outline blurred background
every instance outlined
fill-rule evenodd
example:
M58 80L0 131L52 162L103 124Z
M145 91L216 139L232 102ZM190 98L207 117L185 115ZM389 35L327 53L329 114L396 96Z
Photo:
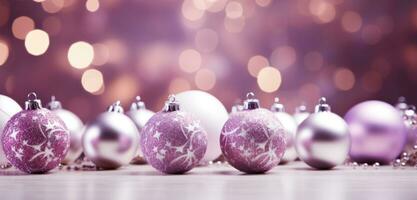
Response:
M141 96L149 108L156 111L160 110L168 94L194 89L207 91L220 99L228 109L239 99L243 99L247 91L253 91L261 101L262 106L269 107L277 94L290 113L303 101L311 111L320 96L326 96L334 111L342 115L354 104L369 99L379 99L395 104L399 96L406 96L409 103L417 103L417 1L378 0L180 0L0 0L0 93L10 96L22 104L28 92L36 91L46 105L52 95L56 96L66 108L76 113L84 120L90 120L114 101L121 100L126 109L137 95Z

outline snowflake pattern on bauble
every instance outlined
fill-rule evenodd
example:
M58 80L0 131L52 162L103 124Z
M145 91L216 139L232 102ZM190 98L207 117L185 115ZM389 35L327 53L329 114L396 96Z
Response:
M286 144L284 130L280 122L275 118L271 112L265 109L260 108L258 109L241 111L233 114L230 117L223 127L220 139L220 143L223 154L229 163L238 170L248 173L262 173L268 171L278 164L285 151Z
M6 125L2 138L2 144L7 158L13 166L27 173L44 173L58 166L61 161L65 156L69 147L69 133L63 121L49 110L42 108L43 109L31 110L24 110L12 117Z
M166 112L161 111L161 112L155 114L148 122L143 129L141 140L141 147L145 157L149 164L160 171L174 174L187 172L197 165L204 155L207 147L207 134L200 124L200 121L196 120L190 115L182 111Z

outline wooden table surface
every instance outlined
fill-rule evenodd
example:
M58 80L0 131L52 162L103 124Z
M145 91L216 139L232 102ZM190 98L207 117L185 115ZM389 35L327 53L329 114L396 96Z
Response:
M370 167L366 169L359 167L341 166L331 171L320 171L312 170L300 162L276 167L267 174L259 175L246 175L225 164L217 164L196 168L185 175L165 175L157 172L147 165L129 166L113 171L79 171L55 170L48 174L42 175L27 175L18 172L14 169L0 170L0 200L16 200L20 199L31 200L52 200L115 199L120 200L141 199L145 200L160 199L168 200L201 199L215 200L220 199L234 199L238 200L253 199L261 200L272 199L276 200L295 199L323 200L350 199L382 200L386 199L405 200L417 200L417 168L394 169L389 166L384 166L377 169Z

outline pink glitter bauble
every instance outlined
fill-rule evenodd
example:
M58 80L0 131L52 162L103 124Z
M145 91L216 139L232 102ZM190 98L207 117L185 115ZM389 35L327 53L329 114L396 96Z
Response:
M3 148L7 158L13 166L27 173L45 173L57 167L68 151L69 145L69 133L64 123L60 118L50 111L43 108L32 110L24 110L18 113L11 118L6 125L2 139Z
M248 173L263 173L275 167L280 161L285 151L286 145L284 129L280 122L274 117L273 113L268 110L260 108L249 110L244 110L230 115L223 128L220 139L220 144L223 154L229 163L232 166L241 171Z
M157 113L148 121L142 130L141 139L141 147L144 155L148 163L161 172L172 174L178 174L187 172L197 165L204 155L207 148L207 133L201 126L199 121L195 119L188 113L181 111L177 108L172 110L164 110Z

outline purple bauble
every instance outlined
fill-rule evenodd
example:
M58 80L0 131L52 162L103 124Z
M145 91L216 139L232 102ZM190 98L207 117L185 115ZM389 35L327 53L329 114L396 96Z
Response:
M397 157L402 151L406 141L406 137L407 137L403 120L399 112L392 106L386 103L379 101L366 101L355 106L349 110L345 116L345 119L349 126L351 137L351 144L350 157L353 161L369 163L379 162L383 164L387 164Z
M148 163L161 172L172 174L179 174L187 172L197 165L204 155L207 148L207 133L201 126L199 121L189 114L180 110L179 106L174 97L170 97L170 102L168 102L164 110L157 113L150 119L142 129L141 140L141 147L144 155Z
M11 118L6 125L2 139L2 144L7 158L13 166L24 172L31 173L45 173L57 167L66 154L69 148L69 133L63 121L56 115L50 111L41 107L39 99L37 99L27 101L26 109L18 113Z
M245 101L245 109L230 115L223 128L220 139L220 144L223 154L230 165L241 171L248 173L263 173L275 167L280 161L285 151L286 146L285 135L283 127L277 118L275 118L272 112L263 108L259 108L259 104L256 99L249 99Z

